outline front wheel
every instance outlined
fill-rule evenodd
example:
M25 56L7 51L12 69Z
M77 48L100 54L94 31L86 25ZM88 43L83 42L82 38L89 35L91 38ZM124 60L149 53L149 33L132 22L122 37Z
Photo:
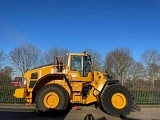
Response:
M134 103L132 94L131 93L126 87L119 85L114 85L110 86L105 90L101 96L101 103L104 110L104 111L113 116L117 116L117 117L121 116L125 116L129 114L132 110L133 106Z

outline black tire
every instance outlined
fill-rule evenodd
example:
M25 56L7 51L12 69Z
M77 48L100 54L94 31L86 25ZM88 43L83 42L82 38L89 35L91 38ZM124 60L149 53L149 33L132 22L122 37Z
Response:
M125 87L120 85L112 85L108 87L102 94L100 100L101 98L101 103L103 108L105 112L112 116L116 116L118 117L122 116L124 117L128 115L132 110L134 101L133 100L133 96L129 90ZM120 98L120 102L119 100Z
M36 96L36 107L37 109L40 113L47 112L54 110L56 110L61 111L66 109L69 101L69 99L67 91L61 86L57 84L48 84L50 85L46 85L39 90ZM51 106L53 107L49 107L45 104L48 104L46 103L48 102L44 103L45 99L45 96L50 93L54 93L58 98L58 102L56 102L56 106L55 107ZM54 99L53 103L55 101Z

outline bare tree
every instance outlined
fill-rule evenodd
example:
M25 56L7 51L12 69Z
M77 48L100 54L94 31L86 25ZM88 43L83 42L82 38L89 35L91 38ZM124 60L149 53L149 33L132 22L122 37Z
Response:
M138 80L146 78L145 77L145 69L143 65L144 64L142 64L139 62L134 62L132 66L133 67L130 67L129 71L129 75L128 76L131 80L133 84L133 87L135 87L135 83L136 84Z
M156 50L152 49L148 49L144 51L141 56L142 63L145 65L148 72L148 76L151 78L152 82L152 86L154 89L154 83L156 79L156 77L157 79L160 71L160 53Z
M17 47L10 52L11 61L16 68L23 74L23 73L32 68L36 67L39 60L40 50L35 46L31 44L24 44L22 45Z
M3 51L1 49L0 51L0 69L3 65L3 63L5 59L5 55Z
M54 56L63 56L64 58L65 65L67 62L67 55L66 54L70 51L64 48L60 48L54 47L44 53L44 58L42 58L43 60L43 64L53 64L54 60Z
M131 51L127 48L115 48L115 49L107 53L106 58L105 66L106 66L108 72L112 74L115 77L121 80L122 84L123 85L125 77L126 77L128 73L130 68L133 63L134 60L133 59Z
M92 61L91 67L93 71L98 70L102 70L102 58L101 54L97 51L95 51L91 49L85 49L84 51L88 52L87 53L91 55Z

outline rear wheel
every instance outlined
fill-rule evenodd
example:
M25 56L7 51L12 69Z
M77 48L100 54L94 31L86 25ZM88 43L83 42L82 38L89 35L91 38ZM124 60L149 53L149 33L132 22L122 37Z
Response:
M41 88L38 92L36 96L36 106L39 112L46 112L52 110L65 110L67 108L68 102L69 101L68 98L68 94L66 90L62 87L60 85L54 84L49 84L51 85L47 85Z
M119 85L113 85L111 86L110 86L105 90L101 96L101 103L104 110L104 111L113 116L117 116L117 117L121 116L125 116L129 114L132 110L134 101L133 102L133 97L131 93L128 89L123 86Z

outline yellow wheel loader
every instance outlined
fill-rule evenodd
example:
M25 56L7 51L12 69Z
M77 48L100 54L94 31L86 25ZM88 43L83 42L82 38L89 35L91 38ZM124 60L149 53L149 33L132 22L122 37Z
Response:
M107 73L103 73L99 71L91 71L91 56L85 53L68 53L67 55L68 59L67 64L65 67L63 57L54 57L54 63L50 65L42 66L25 72L20 83L19 82L20 87L15 90L14 96L17 98L24 98L27 103L32 104L36 104L37 110L41 113L45 113L51 110L66 110L69 105L75 106L79 106L88 105L94 104L104 111L110 115L115 116L124 116L128 115L131 111L135 110L139 110L139 108L135 102L134 98L130 91L125 87L118 84L118 80L109 79L111 78Z

